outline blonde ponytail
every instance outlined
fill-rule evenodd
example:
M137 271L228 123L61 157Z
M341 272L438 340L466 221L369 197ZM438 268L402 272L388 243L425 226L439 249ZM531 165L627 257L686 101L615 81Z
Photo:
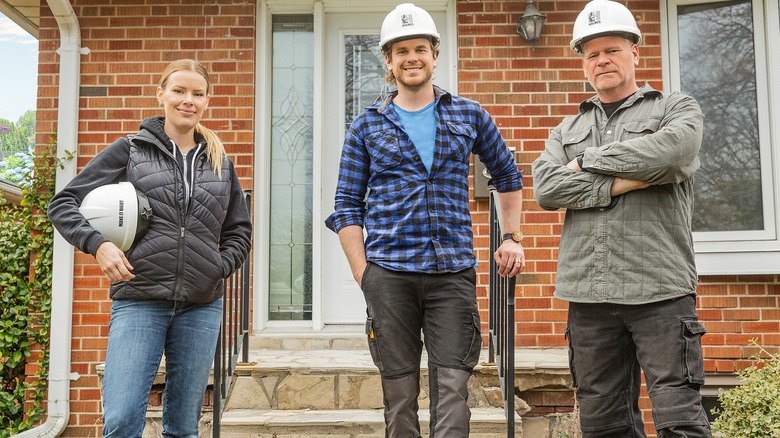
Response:
M222 161L227 153L221 140L215 132L198 123L195 128L196 132L203 136L207 144L207 156L212 166L213 171L220 180L222 176Z

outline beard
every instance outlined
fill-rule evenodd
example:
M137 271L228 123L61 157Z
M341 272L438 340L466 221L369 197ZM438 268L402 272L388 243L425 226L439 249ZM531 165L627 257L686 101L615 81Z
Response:
M404 73L400 75L395 75L397 84L403 86L408 89L413 90L417 90L427 85L431 81L433 73L431 69L425 69L424 66L422 70L421 68L422 75L418 75L410 78Z

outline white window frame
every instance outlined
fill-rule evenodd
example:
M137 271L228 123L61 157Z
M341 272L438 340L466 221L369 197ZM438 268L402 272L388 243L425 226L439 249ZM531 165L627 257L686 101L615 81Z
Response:
M758 231L710 232L694 232L694 242L698 275L771 274L780 273L780 181L780 83L773 83L773 78L780 78L780 57L776 56L780 51L780 0L752 0L759 126L762 184L765 229ZM680 91L679 40L677 30L677 6L704 3L714 3L720 0L666 0L661 2L662 48L664 89L670 91Z

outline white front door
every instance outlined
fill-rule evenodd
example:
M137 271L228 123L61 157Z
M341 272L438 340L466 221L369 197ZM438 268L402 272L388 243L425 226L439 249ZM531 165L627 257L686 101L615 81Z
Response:
M323 152L322 159L323 191L323 218L333 212L333 202L337 179L340 154L345 134L352 119L384 93L393 89L384 79L384 59L378 47L380 26L388 11L379 13L326 13L324 22L325 36L323 106ZM336 234L325 229L322 242L323 280L323 323L361 323L366 319L365 302L361 291L353 278L348 262L342 251ZM435 83L445 88L449 88L447 69L449 65L448 52L442 50L438 62L439 67L435 72ZM446 40L446 16L443 11L431 13L444 42Z
M352 3L341 0L312 0L311 4L281 0L259 0L257 105L258 129L257 134L255 188L255 328L276 327L308 327L319 329L328 324L361 324L365 319L365 304L363 295L353 278L337 236L324 226L324 220L332 213L342 144L345 132L353 118L390 87L384 80L384 60L378 49L379 31L383 19L397 2L370 0ZM430 11L440 32L445 50L441 51L434 79L435 84L454 92L450 79L456 50L454 37L448 39L448 22L454 23L454 0L421 0L419 5Z

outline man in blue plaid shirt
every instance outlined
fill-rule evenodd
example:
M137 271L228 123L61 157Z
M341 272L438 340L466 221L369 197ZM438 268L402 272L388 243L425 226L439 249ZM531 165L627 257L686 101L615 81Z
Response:
M383 20L380 45L386 60L387 80L399 89L365 110L354 120L346 136L341 159L334 213L326 220L326 226L338 234L354 276L363 291L367 306L366 332L372 359L381 372L387 437L420 437L418 407L422 330L429 359L430 438L467 438L469 434L468 379L479 359L482 338L476 299L476 262L469 205L469 165L472 152L478 155L492 176L491 184L498 190L505 238L494 256L502 276L517 276L525 267L520 229L522 175L490 115L474 101L452 95L433 85L432 76L438 53L439 35L429 13L411 4L400 4Z

